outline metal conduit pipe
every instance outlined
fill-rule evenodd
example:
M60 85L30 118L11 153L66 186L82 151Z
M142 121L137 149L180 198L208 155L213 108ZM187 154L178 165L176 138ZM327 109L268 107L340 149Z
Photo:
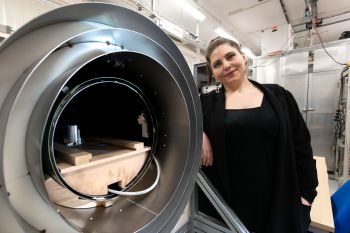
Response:
M0 50L0 218L4 224L0 224L0 232L47 232L57 233L84 232L170 232L176 223L188 201L194 185L200 163L202 132L202 118L200 104L195 84L185 59L170 38L152 22L137 13L115 5L98 3L83 3L59 8L38 17L22 27L1 44ZM144 143L152 148L150 153L138 175L126 185L125 191L148 187L154 180L156 167L152 162L152 157L156 157L160 168L159 182L151 192L138 196L121 196L111 193L97 195L76 190L60 176L60 171L55 164L53 145L61 133L60 128L74 120L79 122L82 131L92 136L99 135L137 139L141 138L135 117L141 112L147 121L148 137L144 138ZM86 209L77 209L58 206L51 201L44 183L48 175L54 178L61 186L82 198L92 200L115 200L114 205L107 208L98 207Z

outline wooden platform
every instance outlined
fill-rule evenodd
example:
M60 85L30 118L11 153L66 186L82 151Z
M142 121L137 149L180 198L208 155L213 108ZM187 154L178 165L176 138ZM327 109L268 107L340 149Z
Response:
M96 138L89 142L77 147L69 147L55 143L56 164L67 184L68 184L77 191L83 193L90 195L104 195L108 193L108 185L118 183L122 188L131 181L138 173L142 167L146 159L151 148L144 146L142 142L135 142L123 140ZM81 208L94 207L100 203L90 203L91 201L80 200L78 197L59 185L52 179L46 180L46 187L53 202L60 205L75 208Z
M318 230L318 232L334 232L334 226L332 209L330 196L328 180L328 176L325 158L324 157L314 156L316 162L318 177L319 184L317 188L318 195L315 199L311 209L311 228Z

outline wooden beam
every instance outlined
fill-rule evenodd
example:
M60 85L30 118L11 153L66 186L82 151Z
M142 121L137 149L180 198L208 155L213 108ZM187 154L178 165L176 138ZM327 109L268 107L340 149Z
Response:
M76 148L69 147L61 144L55 143L54 146L55 156L56 156L69 163L76 166L77 165L87 164L92 158L92 154L86 151L81 150Z
M318 195L316 197L312 205L310 216L311 218L311 223L310 225L318 229L328 232L334 232L334 226L332 208L328 180L328 176L325 158L326 157L314 156L314 158L316 161L317 173L319 184L317 188Z
M100 142L107 143L114 145L123 147L135 150L142 150L144 147L144 143L142 142L126 140L121 139L105 138L92 138L92 139Z
M121 187L125 187L138 173L142 167L148 155L148 151L152 148L146 147L141 150L133 150L117 146L105 145L104 147L100 146L98 149L94 149L94 152L92 158L89 163L79 165L75 166L65 162L58 162L57 165L64 179L71 187L80 192L92 195L104 195L108 193L108 185L119 182Z

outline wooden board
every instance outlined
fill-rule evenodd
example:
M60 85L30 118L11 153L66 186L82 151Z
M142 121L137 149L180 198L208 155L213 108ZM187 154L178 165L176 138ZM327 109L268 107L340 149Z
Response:
M318 195L316 197L313 203L311 210L311 226L329 232L334 232L334 226L332 209L330 196L328 180L328 176L325 158L324 157L314 156L316 160L317 172L319 184L317 188Z
M112 201L100 202L89 200L80 199L79 197L60 185L54 180L50 178L45 181L45 185L49 195L50 200L54 203L58 205L70 208L80 208L78 209L87 208L91 208L99 206L102 206L107 207L112 205L113 203Z
M89 163L89 162L92 158L92 154L86 151L81 150L73 147L69 147L61 144L55 143L54 145L55 157L57 157L73 165L79 165Z
M98 141L111 144L114 145L131 149L137 150L141 150L144 148L144 144L143 142L133 141L126 140L120 139L107 138L103 138L99 137L100 138L90 138L96 141Z
M146 146L141 142L137 142L124 140L105 138L99 139L90 140L81 145L73 147L68 147L61 144L55 144L56 164L60 171L66 183L79 192L90 195L104 195L108 193L108 186L117 182L123 188L138 174L146 159L151 148ZM60 185L50 178L45 183L51 199L56 204L72 208L89 208L101 205L107 207L114 203L111 201L104 201L100 202L80 199L79 197Z
M66 182L73 188L79 192L91 195L104 195L108 193L108 185L118 182L121 187L125 187L139 172L141 170L151 148L146 146L142 149L136 150L99 142L92 142L78 148L92 154L92 158L89 163L79 164L81 165L73 165L64 161L57 160L57 166Z

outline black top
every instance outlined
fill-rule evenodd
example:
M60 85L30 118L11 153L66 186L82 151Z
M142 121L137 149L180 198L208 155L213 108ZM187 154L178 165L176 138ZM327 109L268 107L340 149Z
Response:
M224 188L229 188L230 197L226 200L250 232L263 232L266 215L269 211L270 201L272 194L273 158L275 155L275 148L278 131L278 119L269 102L264 97L260 107L245 109L230 109L225 111L225 126L226 154L230 169L230 186Z

